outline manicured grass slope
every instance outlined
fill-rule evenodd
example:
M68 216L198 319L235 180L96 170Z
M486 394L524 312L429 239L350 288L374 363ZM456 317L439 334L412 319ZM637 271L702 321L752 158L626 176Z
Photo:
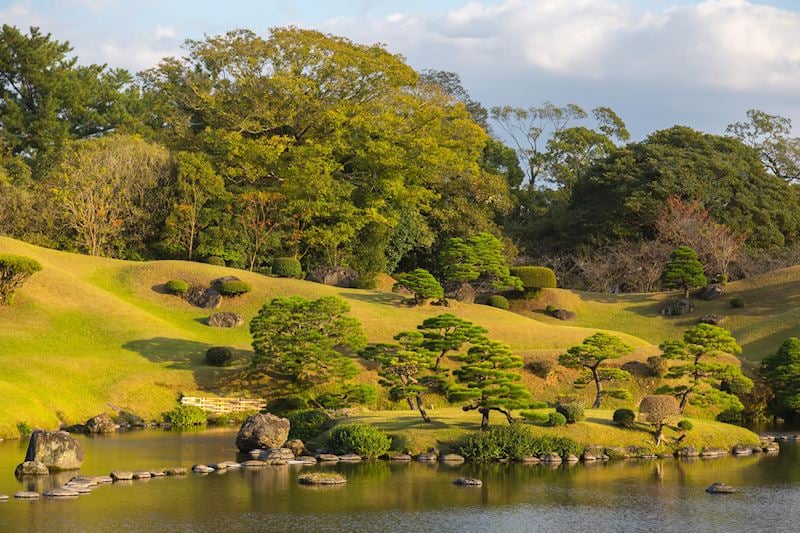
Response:
M179 392L212 394L253 395L261 392L243 379L241 369L249 354L250 337L246 326L230 330L211 328L204 323L210 312L191 306L182 299L162 293L159 285L176 278L203 285L220 276L235 275L252 284L254 292L232 300L227 299L219 310L236 311L249 320L267 299L277 296L297 295L314 298L326 295L339 295L350 303L353 315L361 321L370 341L387 341L399 331L415 328L424 318L448 311L488 328L491 336L506 342L528 358L548 357L590 335L597 330L559 324L551 324L487 306L462 304L447 309L438 307L410 308L403 304L403 297L383 292L332 288L310 282L270 278L247 272L192 262L168 261L135 263L59 252L0 237L0 253L24 254L41 262L44 267L17 294L13 306L0 309L0 407L0 436L16 436L15 423L24 421L34 426L55 427L61 421L75 423L112 408L122 408L146 417L155 417L172 406ZM202 364L205 350L218 344L238 348L236 364L232 368L218 369ZM621 335L638 350L635 358L651 353L655 347L637 337ZM366 373L365 380L375 380Z

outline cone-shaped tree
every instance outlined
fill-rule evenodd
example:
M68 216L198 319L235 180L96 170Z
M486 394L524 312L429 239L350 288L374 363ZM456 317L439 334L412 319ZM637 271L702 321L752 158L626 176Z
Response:
M706 285L707 279L704 273L703 265L699 261L696 252L692 249L686 246L680 246L672 252L670 260L666 265L662 275L662 286L669 289L682 289L684 292L684 297L688 299L690 289Z
M486 329L448 313L425 319L418 329L424 338L423 345L426 349L433 351L436 355L434 369L439 369L442 358L450 352L461 350L465 344L475 344L485 341Z
M515 422L509 410L528 406L530 399L530 393L521 382L520 373L514 370L523 367L522 357L511 354L510 348L501 342L487 340L470 348L467 354L461 357L462 365L453 373L459 382L448 391L448 398L453 401L465 401L470 402L461 409L465 411L477 410L482 415L481 428L486 429L489 423L489 415L492 410L502 413L510 423Z
M770 355L763 360L761 373L767 380L775 395L775 406L779 414L786 416L796 417L800 410L800 339L793 337L783 342L776 353Z
M602 367L607 360L617 358L631 353L633 349L614 336L603 333L597 333L585 339L580 345L573 346L565 353L559 356L559 363L568 368L583 369L583 375L575 380L575 385L580 388L590 383L595 383L596 394L592 408L600 408L603 397L608 396L624 399L630 397L629 391L613 389L604 390L602 384L606 382L629 380L631 376L627 371L617 368Z
M414 295L415 304L420 305L430 299L440 299L444 297L444 292L440 283L426 270L421 268L417 268L411 272L397 275L393 290L400 288L404 288L412 292Z

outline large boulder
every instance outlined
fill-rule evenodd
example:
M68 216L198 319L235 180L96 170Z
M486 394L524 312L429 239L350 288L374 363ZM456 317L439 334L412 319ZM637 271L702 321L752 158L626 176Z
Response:
M698 291L697 295L700 299L709 301L718 299L724 295L725 291L721 286L711 284L703 288Z
M565 309L557 309L549 313L551 317L564 321L568 321L573 320L577 317L575 313Z
M725 316L714 314L707 314L699 319L699 323L707 324L717 326L719 326L723 324L725 320Z
M664 316L681 316L692 312L696 308L690 300L683 298L678 299L667 302L665 306L660 310L660 314Z
M79 469L82 465L84 454L79 441L72 437L65 431L50 432L42 430L35 430L31 436L25 459L25 461L37 461L46 465L49 470L70 470Z
M231 312L221 312L212 314L208 319L207 324L212 327L231 328L241 326L244 322L244 318L239 314Z
M307 275L307 280L327 285L341 287L351 287L354 282L358 279L359 275L356 271L351 268L336 266L319 266L310 270Z
M117 426L113 419L107 414L103 413L87 420L85 424L86 430L89 433L111 433L117 430Z
M222 301L222 295L215 289L210 287L194 286L188 290L186 297L188 302L197 307L205 309L214 309L220 306Z
M49 474L49 469L45 464L37 461L25 461L16 467L15 472L15 476L19 478L19 477L35 475L36 476Z
M467 282L462 282L464 283L451 284L447 287L446 296L459 302L468 303L474 303L477 292L473 286Z
M290 423L288 419L277 417L269 413L260 413L258 414L249 416L242 425L236 437L236 444L239 450L243 452L248 452L255 449L261 449L278 448L286 441L289 433Z

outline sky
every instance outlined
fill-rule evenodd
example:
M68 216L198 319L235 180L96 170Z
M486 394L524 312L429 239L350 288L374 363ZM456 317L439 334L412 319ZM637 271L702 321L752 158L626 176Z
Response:
M308 0L213 0L0 0L0 22L21 27L37 26L60 40L70 41L81 63L102 63L135 71L155 66L162 57L181 54L182 41L244 27L265 35L270 27L293 25L345 36L362 43L384 43L389 51L403 55L414 68L456 71L474 98L488 107L496 105L533 106L548 101L558 105L575 103L587 109L609 105L627 122L634 138L640 139L655 130L678 124L720 134L727 124L744 119L747 109L756 108L793 119L796 133L800 133L800 0Z

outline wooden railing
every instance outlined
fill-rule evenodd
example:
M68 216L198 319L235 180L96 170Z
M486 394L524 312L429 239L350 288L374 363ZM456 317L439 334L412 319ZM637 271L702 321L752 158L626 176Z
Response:
M181 405L190 405L199 407L208 413L222 414L247 411L259 411L266 408L267 401L262 399L232 398L208 397L195 397L183 396L180 401Z

